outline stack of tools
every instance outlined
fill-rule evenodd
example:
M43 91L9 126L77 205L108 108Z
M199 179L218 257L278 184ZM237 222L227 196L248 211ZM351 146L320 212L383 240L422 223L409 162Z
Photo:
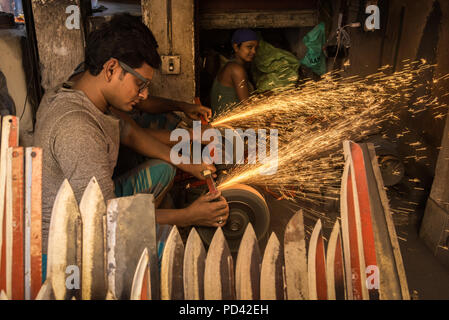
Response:
M13 116L5 116L1 120L0 184L0 291L5 299L26 300L35 299L42 283L42 275L41 271L42 263L41 225L42 183L42 150L38 148L27 148L19 147L19 120Z
M172 227L163 247L160 270L156 246L156 230L153 195L141 194L130 197L114 199L105 204L97 181L93 177L78 206L68 181L61 186L53 208L49 241L48 278L39 293L38 299L128 299L139 300L212 299L323 300L346 299L353 300L410 299L401 255L379 168L373 146L345 141L344 146L346 162L341 185L341 219L336 221L328 241L323 238L321 221L317 220L307 244L302 209L294 215L286 226L283 243L272 232L263 255L259 249L256 234L251 223L247 224L239 246L235 265L222 228L216 228L209 246L205 247L197 230L193 227L185 245L176 226ZM81 282L67 287L68 269L75 266L81 270Z

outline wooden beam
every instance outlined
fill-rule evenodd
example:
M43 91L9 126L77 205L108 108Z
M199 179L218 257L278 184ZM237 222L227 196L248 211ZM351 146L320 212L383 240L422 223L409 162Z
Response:
M204 13L200 15L200 27L203 29L223 29L246 28L275 28L298 27L310 27L315 26L318 22L318 14L316 10L294 10L282 11L274 10L272 11L246 11L238 12L216 13Z

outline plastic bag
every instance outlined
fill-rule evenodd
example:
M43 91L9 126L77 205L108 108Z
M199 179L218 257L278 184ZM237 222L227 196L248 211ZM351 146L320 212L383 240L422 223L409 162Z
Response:
M303 38L303 42L307 48L307 53L301 61L301 65L302 64L309 68L315 73L321 76L326 72L326 63L324 54L322 49L326 42L325 37L325 26L324 22L322 22L316 26Z

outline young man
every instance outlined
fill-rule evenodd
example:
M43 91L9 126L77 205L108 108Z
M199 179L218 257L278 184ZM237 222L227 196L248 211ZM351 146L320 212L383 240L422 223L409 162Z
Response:
M58 190L64 179L68 179L79 202L91 178L95 176L101 188L105 200L138 192L152 192L158 200L166 193L173 179L175 170L170 163L169 132L140 128L126 113L138 107L151 112L165 112L176 109L184 111L188 115L195 118L201 115L210 116L210 111L205 107L175 102L165 99L148 97L148 86L153 76L154 68L159 68L161 61L157 50L157 43L151 31L136 17L123 13L114 17L89 36L85 53L85 62L86 70L45 95L38 109L35 134L35 145L43 148L43 253L47 252L48 233L52 208ZM181 209L156 209L156 223L161 224L184 226L194 225L221 226L226 222L229 210L226 201L220 194L202 196L187 208ZM120 143L153 160L140 166L134 173L114 184L112 178ZM214 165L198 164L180 164L177 168L190 173L199 179L204 179L201 173L205 168L215 172Z

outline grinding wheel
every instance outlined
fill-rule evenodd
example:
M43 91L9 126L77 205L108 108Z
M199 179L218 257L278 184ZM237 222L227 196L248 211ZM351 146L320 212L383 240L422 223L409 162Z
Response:
M256 189L247 185L240 184L236 184L221 190L223 197L227 200L229 207L229 217L226 224L222 229L229 246L231 252L237 252L246 227L249 222L253 225L256 236L259 241L267 234L269 228L270 218L269 210L264 198ZM198 231L203 241L209 245L217 228L209 227L199 227Z

